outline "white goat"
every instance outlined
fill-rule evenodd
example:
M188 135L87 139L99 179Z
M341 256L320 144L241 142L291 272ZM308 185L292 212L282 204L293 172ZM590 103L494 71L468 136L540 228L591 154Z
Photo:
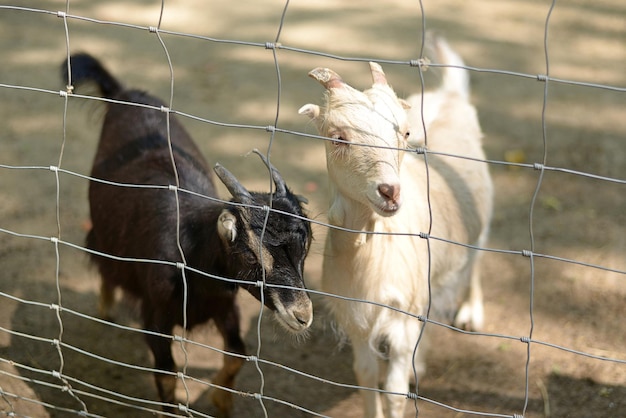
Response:
M469 102L469 78L465 70L446 67L441 88L424 95L424 119L421 110L422 95L413 95L406 101L398 98L387 82L381 67L375 63L370 63L373 80L372 88L361 92L344 83L331 69L318 68L308 74L327 88L325 107L306 104L298 111L313 120L322 136L331 138L326 144L327 167L330 179L330 205L328 216L330 224L357 232L331 228L327 235L322 282L323 290L333 294L376 302L417 315L426 315L429 303L429 281L431 288L431 317L453 321L459 327L479 329L483 322L483 306L479 272L476 264L478 252L469 247L429 238L421 233L472 246L481 246L486 241L492 209L492 185L486 163L461 158L447 157L429 153L425 156L407 152L407 145L426 145L429 151L450 153L481 160L485 158L481 143L482 136L475 109ZM412 357L422 324L415 317L372 304L329 298L329 307L338 324L351 340L354 352L354 368L359 385L375 390L363 390L365 416L372 417L399 417L404 414L404 397L386 393L381 401L377 388L380 381L385 392L407 393L414 364L418 375L424 371L421 359ZM443 39L432 40L440 63L457 66L464 63Z

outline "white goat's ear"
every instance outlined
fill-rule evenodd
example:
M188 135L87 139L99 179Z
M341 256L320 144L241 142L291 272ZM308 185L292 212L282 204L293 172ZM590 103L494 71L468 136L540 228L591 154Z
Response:
M399 101L403 109L410 109L411 107L410 103L403 99L399 99Z
M299 114L308 116L311 119L315 119L319 116L320 112L320 108L318 105L312 104L307 104L303 106L298 110Z
M219 235L224 241L229 242L234 242L237 235L236 221L236 217L232 213L225 209L221 213L218 218L218 224L217 226Z

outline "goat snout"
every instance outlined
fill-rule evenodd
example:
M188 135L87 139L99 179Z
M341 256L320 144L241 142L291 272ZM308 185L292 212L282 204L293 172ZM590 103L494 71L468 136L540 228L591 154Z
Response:
M380 195L384 201L384 207L380 208L385 212L394 212L398 210L400 206L401 202L401 189L400 184L395 184L383 183L378 186L378 191Z
M294 302L286 306L279 301L274 301L275 309L275 315L278 320L288 331L298 333L303 331L310 327L313 320L313 306L311 301L305 293Z
M307 328L311 325L313 317L313 313L312 304L309 299L305 305L301 307L292 310L292 315L296 320L303 328Z
M386 200L395 201L399 200L400 194L400 184L395 185L384 183L377 186L380 193Z

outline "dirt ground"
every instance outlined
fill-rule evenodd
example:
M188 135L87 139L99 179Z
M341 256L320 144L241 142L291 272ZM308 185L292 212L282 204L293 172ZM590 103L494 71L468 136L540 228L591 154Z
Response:
M617 272L539 257L531 260L516 253L486 252L483 259L487 333L519 337L530 336L545 345L434 328L427 373L419 383L420 400L417 404L420 417L512 416L541 417L626 418L626 180L626 25L626 3L609 0L575 0L557 3L548 25L549 70L552 77L622 87L619 91L549 82L545 118L547 165L621 179L621 183L558 172L546 171L531 214L531 201L541 173L531 168L512 169L496 163L490 166L495 184L495 211L489 248L518 252L531 248L531 227L535 252L601 266ZM50 372L62 368L63 374L124 396L155 400L156 396L151 374L98 359L68 348L58 349L48 342L23 336L58 339L80 350L133 365L149 367L152 360L140 333L107 325L64 311L58 317L51 303L87 315L97 315L98 274L88 264L85 253L63 243L57 247L50 240L19 236L60 237L63 242L82 246L89 223L85 178L43 169L11 169L4 166L60 167L73 173L88 174L104 109L93 101L69 100L64 133L65 100L52 92L63 90L58 66L67 54L64 21L55 14L67 4L60 0L31 0L9 3L54 12L40 13L0 8L0 114L0 267L0 416L64 417L77 415L68 410L82 408L77 400L44 382L60 383ZM330 66L356 87L365 88L370 82L367 64L277 49L281 85L277 114L278 83L273 51L262 46L276 40L284 1L237 1L167 0L161 28L214 38L244 40L251 45L216 42L174 35L161 35L174 66L173 108L208 120L259 127L273 125L276 117L280 128L314 135L314 128L296 112L301 105L321 100L322 88L305 75L316 66ZM350 346L339 347L320 295L313 295L316 312L313 329L306 340L297 341L282 332L255 300L241 291L244 338L252 355L260 347L260 357L344 386L317 381L269 364L245 363L235 388L247 394L262 391L269 398L262 403L252 397L235 397L234 417L275 417L310 416L283 403L288 402L326 416L351 418L363 415L352 372ZM283 45L343 56L406 61L418 57L423 22L418 1L355 2L322 0L290 3L279 40ZM544 27L550 1L423 1L427 27L445 35L470 66L530 74L545 74ZM183 121L209 160L230 168L251 190L267 188L258 159L244 157L252 148L267 149L271 140L272 159L294 190L308 197L311 218L324 222L326 184L323 145L319 140L285 133L270 134L263 129L224 127L184 117ZM479 111L488 158L496 161L542 162L544 149L542 111L545 84L535 79L472 71L472 99ZM68 18L70 51L87 51L100 58L125 84L145 89L167 100L170 94L170 73L164 49L155 34L144 30ZM158 25L160 0L71 1L70 14L143 26ZM221 363L221 355L206 346L223 346L210 325L193 330L189 337L202 345L187 344L187 375L209 382ZM110 417L138 417L152 414L87 394L107 395L80 383L71 384L91 414ZM415 68L384 63L388 78L401 97L420 90ZM315 242L305 269L308 287L318 290L325 227L315 224ZM187 381L191 407L211 415L204 384ZM121 302L114 310L118 324L138 328L136 309ZM620 360L607 362L554 347ZM408 403L405 416L417 416L414 404ZM177 363L182 366L186 356L177 348ZM10 88L6 85L44 89L37 91ZM188 395L179 383L179 398ZM32 369L49 370L47 376Z

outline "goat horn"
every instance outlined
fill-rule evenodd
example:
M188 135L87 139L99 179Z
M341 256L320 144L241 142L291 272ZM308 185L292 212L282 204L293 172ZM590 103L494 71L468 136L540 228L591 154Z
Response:
M338 74L332 70L327 68L318 67L307 74L311 77L316 80L321 84L327 89L334 88L339 88L344 86L344 82Z
M218 163L215 164L214 170L216 174L231 194L235 200L241 203L248 204L253 203L253 199L250 193L235 177L231 172Z
M257 148L252 151L259 156L271 172L273 180L276 186L276 191L277 195L281 195L281 196L286 194L286 185L284 180L278 171L269 161Z
M374 84L384 85L388 85L388 83L385 75L382 68L379 64L374 62L369 63L373 81Z

